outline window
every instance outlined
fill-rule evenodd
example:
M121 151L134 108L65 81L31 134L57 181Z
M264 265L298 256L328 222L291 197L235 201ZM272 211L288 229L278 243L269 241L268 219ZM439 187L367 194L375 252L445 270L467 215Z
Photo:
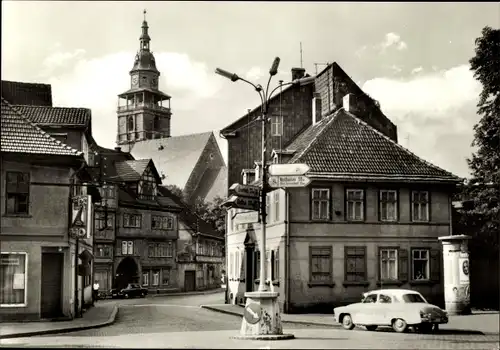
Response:
M132 214L124 213L123 216L123 227L128 228L141 228L142 215L138 214Z
M366 247L363 246L359 247L345 247L345 280L351 282L363 282L367 280L366 265Z
M326 247L310 247L310 258L311 278L311 282L316 283L324 283L331 282L332 278L332 246Z
M362 221L364 218L364 190L352 189L348 189L346 192L346 202L347 200L346 206L347 220L354 221Z
M380 217L380 221L397 221L397 191L393 190L381 190L380 193L379 203Z
M312 220L330 220L330 212L329 208L330 200L330 189L326 189L312 188Z
M173 257L174 253L174 248L172 242L169 242L167 245L167 249L166 256L169 257Z
M127 132L131 133L134 129L134 118L133 116L129 116L127 119Z
M362 303L376 303L377 299L377 294L370 294L363 298Z
M274 216L274 222L278 222L280 218L280 212L279 199L280 195L279 190L275 190L273 194L274 198L274 210L273 208Z
M161 230L172 230L173 228L173 218L165 216L152 216L152 224L151 222L152 229Z
M168 285L170 280L170 272L171 272L170 268L165 268L167 269L162 269L162 284L164 285Z
M148 246L148 256L151 257L172 257L172 243L150 243Z
M271 277L272 281L276 281L279 280L279 249L277 249L271 252L271 266L272 270L271 271Z
M148 286L149 284L149 271L145 271L144 273L143 271L142 278L142 285L144 286Z
M113 256L113 247L110 245L97 244L95 247L94 252L94 253L96 257L107 258L112 258Z
M133 241L122 241L122 255L133 255L134 251L133 246Z
M139 197L143 199L153 199L156 195L156 179L152 171L148 168L143 175L139 183Z
M26 306L27 300L26 301L27 293L26 285L27 279L27 265L28 259L26 253L1 253L0 258L0 281L1 285L0 296L0 306Z
M430 279L429 262L429 249L413 249L412 252L412 280L426 280Z
M381 303L392 303L392 298L389 296L384 294L380 294L379 297L378 302Z
M114 199L115 197L115 190L113 185L104 185L100 190L101 196L106 199Z
M380 249L380 276L381 280L397 280L398 278L397 253L397 249Z
M113 229L114 227L114 214L112 213L107 213L107 217L106 219L106 214L103 212L98 212L96 211L94 215L95 228L96 230Z
M152 278L152 285L154 286L158 286L160 281L160 271L156 270L157 271L153 271Z
M425 191L412 191L412 220L419 222L424 222L429 220L429 192Z
M282 136L283 134L283 116L273 116L271 119L271 132L272 136Z
M159 116L155 116L154 118L153 125L153 131L155 132L159 131L160 125L160 118Z
M6 206L6 210L7 214L28 214L29 193L30 183L29 173L15 172L7 172L6 175L7 182L6 185L6 195L7 199Z

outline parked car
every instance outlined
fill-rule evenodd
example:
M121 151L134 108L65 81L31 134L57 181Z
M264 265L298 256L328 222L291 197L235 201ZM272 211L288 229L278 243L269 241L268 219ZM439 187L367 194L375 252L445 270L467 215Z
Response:
M111 289L110 293L112 298L121 298L140 297L144 298L148 293L148 289L142 288L139 284L135 283L129 283L126 288L121 289L117 288Z
M356 326L364 326L367 330L372 331L376 330L380 326L389 326L399 333L403 333L410 327L418 331L427 332L438 329L439 325L448 323L448 316L446 312L437 306L428 303L422 295L416 291L404 289L382 289L363 293L363 297L361 302L339 307L333 309L334 317L337 322L341 323L344 329L351 330Z

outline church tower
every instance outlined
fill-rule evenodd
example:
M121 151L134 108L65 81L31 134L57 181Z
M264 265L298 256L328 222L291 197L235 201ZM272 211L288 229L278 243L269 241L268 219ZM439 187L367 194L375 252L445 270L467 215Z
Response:
M142 25L142 33L139 39L140 43L140 47L138 52L135 57L133 68L130 72L130 89L118 95L118 107L117 111L118 123L118 127L117 144L126 152L130 152L136 142L152 139L170 137L170 123L171 117L170 100L170 96L160 91L158 88L160 73L157 69L154 56L150 49L150 43L151 39L148 33L148 25L146 19L146 10L144 10L144 19Z

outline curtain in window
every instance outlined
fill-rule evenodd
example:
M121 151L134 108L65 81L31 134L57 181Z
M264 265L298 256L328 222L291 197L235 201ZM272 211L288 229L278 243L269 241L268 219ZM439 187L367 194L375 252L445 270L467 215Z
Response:
M0 298L0 304L25 304L25 274L27 273L26 268L26 255L22 254L1 254L0 263L0 279L1 283Z

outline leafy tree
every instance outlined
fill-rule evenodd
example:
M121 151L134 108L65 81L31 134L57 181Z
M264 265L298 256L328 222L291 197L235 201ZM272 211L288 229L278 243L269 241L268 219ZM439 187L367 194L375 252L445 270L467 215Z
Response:
M482 90L479 97L478 108L478 114L482 117L474 127L474 140L472 144L477 150L468 161L471 172L472 178L464 187L463 193L465 198L470 199L469 207L464 207L464 214L461 221L462 229L477 238L476 242L484 247L491 247L498 252L498 247L500 227L500 83L500 30L487 27L482 29L482 35L476 39L475 55L470 61L471 69L474 73L474 77L482 84Z
M205 221L213 225L213 226L219 233L223 234L225 231L225 219L226 211L220 206L225 200L219 196L217 196L210 202L206 202L200 198L195 201L194 208L195 213L201 218Z

